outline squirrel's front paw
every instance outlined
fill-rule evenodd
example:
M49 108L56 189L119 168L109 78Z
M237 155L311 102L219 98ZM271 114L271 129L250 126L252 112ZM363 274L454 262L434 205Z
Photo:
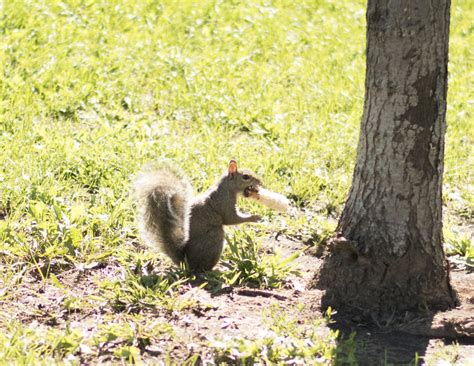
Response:
M257 222L261 221L262 217L259 215L253 215L249 217L249 222Z

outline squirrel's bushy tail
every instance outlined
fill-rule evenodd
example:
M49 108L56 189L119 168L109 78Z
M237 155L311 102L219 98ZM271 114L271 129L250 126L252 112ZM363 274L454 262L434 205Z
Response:
M192 190L188 180L181 174L168 169L161 169L156 171L143 173L136 178L134 182L134 187L138 200L138 221L142 235L147 244L158 248L172 259L174 263L179 264L184 258L184 247L189 237L189 225L191 194Z

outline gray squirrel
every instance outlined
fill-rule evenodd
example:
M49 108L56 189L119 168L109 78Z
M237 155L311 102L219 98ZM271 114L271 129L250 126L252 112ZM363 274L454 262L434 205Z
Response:
M159 249L170 257L176 265L186 260L191 270L211 270L217 263L222 253L224 240L224 225L234 225L249 222L256 222L260 221L260 216L240 213L236 206L238 196L250 197L250 193L261 186L262 182L253 171L245 169L238 169L236 161L231 159L226 173L220 178L216 184L203 193L197 196L192 197L192 188L189 182L182 174L170 169L162 169L140 175L135 181L135 191L138 197L138 220L143 237L148 244Z

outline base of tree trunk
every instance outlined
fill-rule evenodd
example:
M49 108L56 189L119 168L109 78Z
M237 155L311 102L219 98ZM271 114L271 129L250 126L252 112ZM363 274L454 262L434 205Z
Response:
M322 309L332 308L339 312L356 314L360 317L379 320L384 319L390 319L407 311L445 310L455 307L458 303L457 297L450 285L448 264L441 268L432 265L432 258L428 255L414 253L410 250L402 257L389 257L374 253L361 254L356 244L339 235L330 241L323 259L323 265L313 281L314 287L325 290L325 294L322 299Z

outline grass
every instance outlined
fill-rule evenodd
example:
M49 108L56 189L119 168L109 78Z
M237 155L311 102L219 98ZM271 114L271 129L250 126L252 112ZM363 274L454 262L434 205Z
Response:
M152 308L165 318L175 311L208 305L178 302L178 292L198 280L215 291L234 284L266 288L283 287L286 277L294 272L291 261L278 254L262 252L261 243L269 232L282 231L307 243L320 244L330 235L350 184L364 93L365 2L359 1L199 1L39 1L15 0L1 2L0 31L3 40L0 50L0 299L6 313L0 316L0 359L21 364L43 357L44 364L75 362L105 357L115 360L136 361L149 340L174 337L166 326L160 335L145 314ZM222 263L227 270L208 274L206 278L195 279L185 269L164 271L157 268L164 258L141 247L134 222L134 205L129 194L130 178L152 160L166 160L177 165L191 177L197 192L207 188L226 167L229 158L236 158L241 165L257 171L270 189L286 194L303 213L289 220L251 203L242 203L243 209L264 215L264 223L229 233L228 244ZM474 132L470 126L473 116L473 4L467 0L457 0L452 3L445 181L446 235L450 251L472 265L472 238L465 226L474 218L473 172ZM10 307L17 290L33 285L51 285L64 299L61 316L83 309L103 308L105 312L94 332L69 324L59 327L44 322L42 310L23 321L10 321L15 309ZM72 297L64 274L73 271L88 276L93 269L115 267L114 278L92 280L96 293ZM330 339L324 347L335 347Z
M338 331L320 332L321 320L311 322L307 320L291 319L277 307L267 310L266 319L270 329L259 333L255 339L235 338L215 342L211 344L216 350L216 359L224 364L232 364L236 362L243 365L253 365L260 362L267 364L330 364L335 361L342 364L356 364L355 355L345 349L343 353L335 347ZM346 349L353 350L352 343L354 339L350 338L344 342ZM300 304L300 308L305 306ZM326 318L326 322L331 320Z

